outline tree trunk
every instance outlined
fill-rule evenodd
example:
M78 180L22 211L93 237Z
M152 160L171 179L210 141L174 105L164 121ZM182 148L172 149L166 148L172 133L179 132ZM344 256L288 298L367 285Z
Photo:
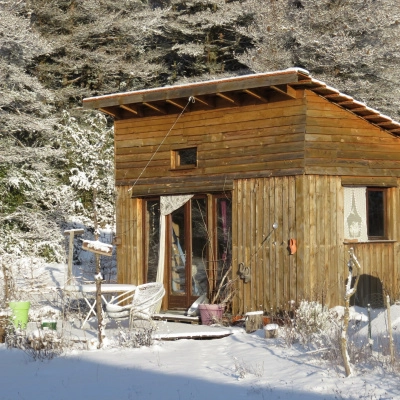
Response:
M347 377L351 375L352 373L351 365L350 363L350 359L347 348L347 333L349 321L349 311L350 297L346 298L345 299L345 307L343 321L343 325L341 339L341 349L345 370L345 372Z
M354 253L354 249L350 248L349 252L350 258L348 263L349 273L346 286L345 299L345 307L344 312L342 332L341 339L341 350L345 369L346 377L350 376L352 372L347 346L347 334L349 322L350 310L350 299L356 292L361 270L359 262ZM357 269L356 272L357 276L353 288L351 288L351 284L353 276L353 266L355 265Z

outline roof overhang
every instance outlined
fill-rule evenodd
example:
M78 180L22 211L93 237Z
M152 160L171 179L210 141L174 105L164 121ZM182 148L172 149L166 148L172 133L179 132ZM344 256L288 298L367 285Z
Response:
M373 124L395 135L400 137L400 123L397 122L347 95L346 95L318 80L312 78L307 70L297 68L292 68L281 71L277 71L212 80L129 92L124 92L83 99L83 108L88 109L97 109L111 116L115 119L132 118L138 118L152 115L177 114L187 107L191 100L201 107L208 109L216 108L217 102L226 106L240 106L245 98L262 103L267 103L272 92L285 98L294 97L296 89L308 89Z

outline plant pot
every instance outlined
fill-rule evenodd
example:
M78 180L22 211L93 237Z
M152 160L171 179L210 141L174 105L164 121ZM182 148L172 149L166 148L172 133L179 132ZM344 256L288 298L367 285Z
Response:
M200 312L201 324L204 325L211 325L217 323L221 323L223 314L225 308L224 305L218 304L200 304L199 303L198 308Z
M18 328L25 329L27 325L28 321L28 315L30 306L30 302L26 302L20 301L18 302L11 302L10 301L9 306L12 311L12 322L15 328Z
M53 330L57 330L57 321L42 321L41 328L44 329Z
M265 316L262 318L263 322L263 326L267 326L265 325L272 323L272 319L270 317L266 316Z

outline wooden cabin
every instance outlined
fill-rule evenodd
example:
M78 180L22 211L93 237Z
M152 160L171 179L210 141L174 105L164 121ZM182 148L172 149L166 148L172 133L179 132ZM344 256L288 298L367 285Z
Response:
M342 304L348 271L348 249L353 247L362 267L361 283L355 298L357 304L364 305L381 300L383 294L389 293L392 299L399 299L400 260L399 255L400 223L400 124L346 95L311 77L307 71L301 68L108 95L84 99L84 109L97 109L113 117L115 122L115 180L117 195L116 239L119 282L138 284L162 279L167 290L162 309L186 309L203 293L210 295L210 281L218 280L230 265L238 289L232 302L232 313L237 314L259 310L283 310L304 299L315 300L330 306ZM167 209L177 199L182 201Z

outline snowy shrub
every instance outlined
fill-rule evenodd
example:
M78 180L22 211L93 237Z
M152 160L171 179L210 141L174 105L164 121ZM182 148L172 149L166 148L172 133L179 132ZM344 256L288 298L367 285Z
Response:
M296 330L294 326L293 321L289 319L288 318L285 322L284 326L280 329L280 336L283 340L284 343L286 347L290 347L298 340Z
M332 327L332 323L335 318L333 314L329 309L317 302L309 302L303 300L295 312L295 331L300 343L305 345L316 339L319 334L329 331Z
M153 334L155 330L155 326L151 324L149 326L143 327L129 331L124 330L120 330L116 339L116 343L118 347L133 348L137 348L145 346L150 347L153 343Z
M64 338L62 334L56 331L48 330L38 329L28 334L24 331L16 330L11 324L7 330L5 343L9 349L14 348L22 350L26 354L34 361L41 361L53 359L53 358L62 354L67 347L69 347L68 341Z
M246 378L249 375L253 375L259 378L263 377L264 371L264 363L252 365L247 364L243 360L239 360L235 357L233 357L234 363L234 370L235 374L237 374L239 380Z

